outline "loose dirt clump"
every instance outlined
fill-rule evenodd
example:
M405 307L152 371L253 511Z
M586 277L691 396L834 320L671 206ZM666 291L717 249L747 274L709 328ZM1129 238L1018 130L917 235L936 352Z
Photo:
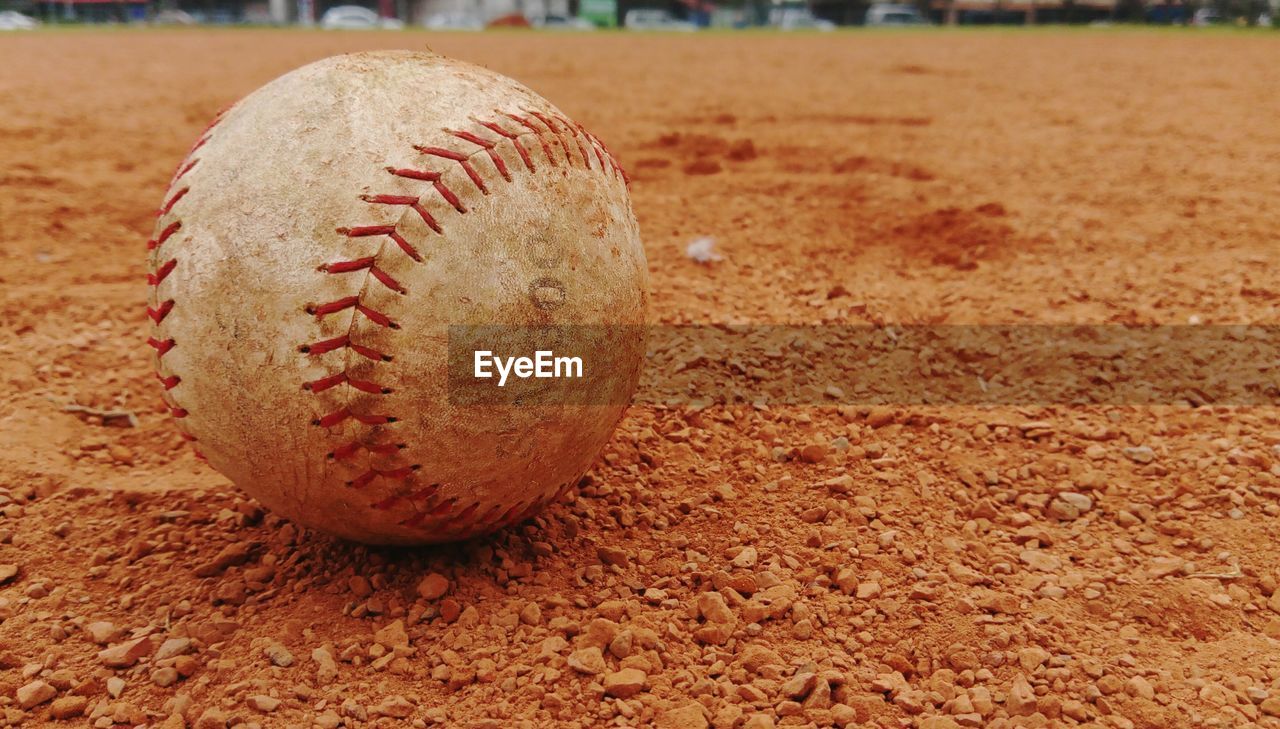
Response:
M998 203L988 203L969 210L952 207L931 211L893 229L893 233L913 255L924 257L932 264L946 266L963 271L976 269L980 260L990 258L1008 249L1014 236L1013 229L1000 220L1006 213Z

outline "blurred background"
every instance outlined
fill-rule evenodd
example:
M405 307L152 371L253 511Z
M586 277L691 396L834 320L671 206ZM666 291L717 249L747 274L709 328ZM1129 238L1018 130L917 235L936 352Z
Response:
M634 30L696 31L702 29L763 28L828 31L843 26L895 27L937 25L1141 24L1211 26L1272 26L1280 16L1280 0L915 0L911 2L876 2L872 0L362 0L84 0L3 0L0 4L0 30L33 29L45 23L146 23L167 25L230 24L319 26L328 29L395 29L417 27L446 30L473 30L510 26L582 31L618 27Z

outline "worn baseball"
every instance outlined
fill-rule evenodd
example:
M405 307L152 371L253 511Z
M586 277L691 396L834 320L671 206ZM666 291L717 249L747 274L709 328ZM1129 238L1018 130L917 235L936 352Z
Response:
M354 540L384 544L432 543L480 534L524 520L578 482L611 435L639 378L647 297L646 263L623 171L602 142L531 90L492 71L425 52L372 52L333 57L296 70L264 86L220 115L181 162L163 201L149 249L149 341L166 403L179 429L213 467L276 513L310 527ZM578 404L466 403L449 396L449 336L454 327L491 325L541 329L590 324L597 333L580 357L600 388L622 394ZM581 386L568 379L551 387Z

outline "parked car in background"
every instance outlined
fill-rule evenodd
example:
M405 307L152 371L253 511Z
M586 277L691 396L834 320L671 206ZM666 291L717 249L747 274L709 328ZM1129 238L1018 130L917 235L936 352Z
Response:
M556 30L570 30L589 31L596 30L597 26L591 21L584 18L573 16L549 15L539 18L533 20L533 27Z
M865 18L865 25L875 27L896 27L921 26L929 24L915 6L902 4L874 4L868 8Z
M401 29L404 25L402 21L392 18L382 18L373 10L359 6L349 5L335 6L324 13L320 21L320 28L327 30L364 30L387 29Z
M41 23L34 18L14 11L0 11L0 31L17 30L33 30L39 27Z
M1213 8L1201 8L1196 10L1192 18L1191 25L1199 27L1222 24L1227 22L1226 18Z
M242 20L241 15L230 8L220 8L208 11L198 10L193 10L186 13L195 25L232 25L239 24Z
M193 25L197 24L197 20L189 13L185 11L176 9L167 9L157 12L152 21L152 22L159 25Z
M771 9L769 16L769 24L780 30L809 30L830 31L835 30L836 24L827 20L818 18L804 5L787 5Z
M634 9L628 11L624 17L624 26L630 30L649 30L689 32L697 30L697 26L692 23L675 18L669 11L658 9Z
M437 13L427 17L423 22L424 27L435 30L459 30L474 31L483 30L485 26L484 21L476 14L463 11Z

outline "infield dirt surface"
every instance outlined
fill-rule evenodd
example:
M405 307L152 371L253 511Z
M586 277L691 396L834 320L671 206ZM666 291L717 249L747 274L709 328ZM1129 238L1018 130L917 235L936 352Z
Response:
M300 531L270 515L197 460L167 421L145 342L145 242L173 167L218 110L281 73L326 55L368 48L426 48L485 65L527 84L607 142L627 169L650 263L654 322L923 323L1277 323L1280 160L1280 38L1261 34L1166 32L989 32L731 36L333 34L268 31L40 32L0 39L0 632L0 725L596 727L600 726L1163 727L1280 727L1280 425L1274 409L1031 405L1024 407L633 407L581 487L533 520L483 540L423 550L368 549ZM687 242L712 235L725 260L705 266L683 255Z

